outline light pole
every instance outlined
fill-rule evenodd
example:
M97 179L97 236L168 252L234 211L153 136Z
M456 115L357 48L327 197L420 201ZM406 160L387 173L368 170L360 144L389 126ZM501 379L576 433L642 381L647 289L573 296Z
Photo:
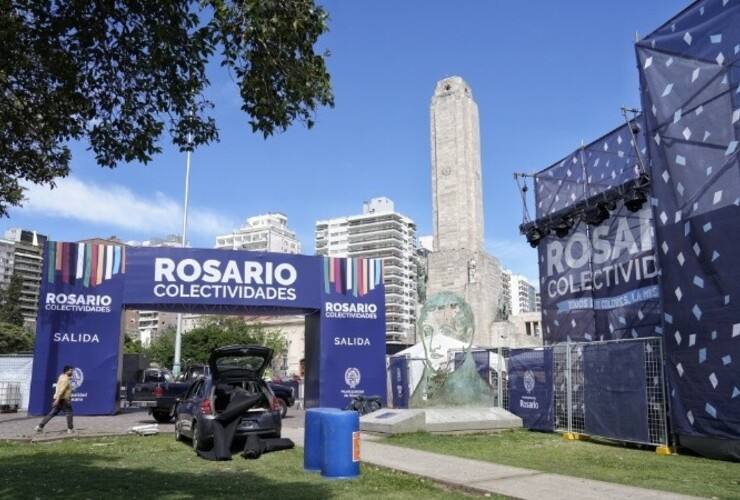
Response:
M181 242L181 247L185 249L187 238L187 221L188 213L189 191L190 170L191 162L191 137L189 133L188 138L188 149L186 153L185 195L184 200L182 237ZM176 326L175 349L173 367L173 373L175 377L179 377L181 366L181 354L182 332L182 326L183 316L181 312L178 312Z

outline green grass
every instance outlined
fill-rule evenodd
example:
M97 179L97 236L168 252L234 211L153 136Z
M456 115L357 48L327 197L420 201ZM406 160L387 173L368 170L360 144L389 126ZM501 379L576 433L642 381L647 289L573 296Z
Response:
M422 432L394 435L384 439L383 443L536 470L682 494L721 499L740 499L740 464L685 455L658 455L652 450L642 450L604 442L568 441L558 434L541 433L516 430L487 434L439 435Z
M0 442L0 498L37 499L169 499L207 498L270 499L384 498L401 499L421 497L430 499L469 498L464 492L446 490L428 480L362 463L360 477L349 480L331 480L303 470L303 450L299 448L266 454L256 460L246 460L237 454L231 461L212 462L200 459L187 444L175 442L171 434L144 437L132 436L109 438L69 440L42 444Z

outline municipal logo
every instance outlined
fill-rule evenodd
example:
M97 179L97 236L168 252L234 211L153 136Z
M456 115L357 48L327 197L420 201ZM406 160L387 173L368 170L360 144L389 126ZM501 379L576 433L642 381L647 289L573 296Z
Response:
M84 379L84 372L80 368L76 367L73 372L71 379L72 390L75 391L83 385Z
M535 384L535 377L532 371L528 369L524 376L524 388L526 389L527 393L531 393L534 388Z
M350 367L345 371L344 378L346 384L353 390L360 382L361 378L360 370L354 367Z

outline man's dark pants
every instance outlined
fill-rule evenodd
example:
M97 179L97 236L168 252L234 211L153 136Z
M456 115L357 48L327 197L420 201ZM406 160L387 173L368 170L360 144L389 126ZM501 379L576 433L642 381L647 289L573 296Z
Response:
M68 400L61 400L57 405L53 406L49 414L47 414L39 425L42 429L53 417L57 415L62 411L64 411L66 415L67 425L67 429L73 429L73 412L71 402Z

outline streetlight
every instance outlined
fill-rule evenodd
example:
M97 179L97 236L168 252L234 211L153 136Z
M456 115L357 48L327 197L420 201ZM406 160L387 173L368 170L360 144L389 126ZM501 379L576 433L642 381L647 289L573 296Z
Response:
M184 199L183 222L181 245L182 249L186 247L187 235L187 221L188 213L189 191L189 187L191 160L191 145L192 137L188 133L188 148L186 154L185 196ZM176 378L180 375L181 362L182 324L183 318L183 314L178 311L176 326L175 349L173 367L173 373Z

